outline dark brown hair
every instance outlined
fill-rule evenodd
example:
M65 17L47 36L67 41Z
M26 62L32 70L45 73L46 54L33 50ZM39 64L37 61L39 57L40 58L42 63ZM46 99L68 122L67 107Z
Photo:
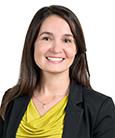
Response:
M20 73L18 82L14 87L10 89L5 93L3 97L1 106L0 111L0 115L3 119L4 118L5 112L7 109L8 104L14 99L19 96L24 95L32 95L34 90L37 86L40 86L41 72L40 68L35 64L34 57L34 43L36 39L39 32L41 26L44 20L49 16L53 14L57 15L64 19L69 25L72 32L74 36L75 41L78 51L75 57L73 64L71 65L69 74L70 76L70 82L74 81L75 82L84 86L88 88L91 88L90 81L90 76L87 62L86 51L86 47L83 33L82 28L78 19L74 13L72 11L65 7L56 5L51 5L53 6L45 7L41 8L34 16L32 20L28 29L27 34L25 40L24 46L21 63Z

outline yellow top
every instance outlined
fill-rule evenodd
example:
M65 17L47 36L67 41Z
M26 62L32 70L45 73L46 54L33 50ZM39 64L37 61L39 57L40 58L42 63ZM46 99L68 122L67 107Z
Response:
M65 109L67 102L67 96L64 97L64 98L55 105L46 113L42 116L40 115L32 101L31 99L30 102L24 115L20 123L16 134L16 138L62 138L63 128L64 125Z

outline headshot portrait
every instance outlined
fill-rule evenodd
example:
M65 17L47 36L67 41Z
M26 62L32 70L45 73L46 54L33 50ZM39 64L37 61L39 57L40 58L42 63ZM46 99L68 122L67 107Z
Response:
M55 5L51 4L53 5L44 6L38 9L33 16L29 24L24 40L24 44L22 52L19 75L17 83L12 86L5 91L2 97L0 109L0 138L115 138L115 106L113 98L111 96L98 91L93 88L90 77L90 70L87 51L89 50L86 46L85 36L82 25L76 13L70 8L66 6L60 5Z

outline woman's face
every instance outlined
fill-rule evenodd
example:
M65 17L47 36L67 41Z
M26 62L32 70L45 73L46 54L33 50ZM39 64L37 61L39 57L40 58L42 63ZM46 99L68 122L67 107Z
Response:
M73 35L68 24L64 19L60 17L55 15L50 15L52 16L47 17L42 24L34 46L35 46L34 56L35 62L43 72L57 73L68 72L70 67L73 62L75 56L77 52L77 51Z

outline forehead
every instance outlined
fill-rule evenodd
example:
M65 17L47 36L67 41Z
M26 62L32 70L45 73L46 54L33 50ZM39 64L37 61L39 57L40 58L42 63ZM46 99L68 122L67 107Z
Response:
M67 33L71 33L72 34L70 27L66 20L65 20L61 17L57 15L51 15L45 19L42 24L40 28L40 31L39 32L47 31L51 32L55 32L62 33L60 32Z

